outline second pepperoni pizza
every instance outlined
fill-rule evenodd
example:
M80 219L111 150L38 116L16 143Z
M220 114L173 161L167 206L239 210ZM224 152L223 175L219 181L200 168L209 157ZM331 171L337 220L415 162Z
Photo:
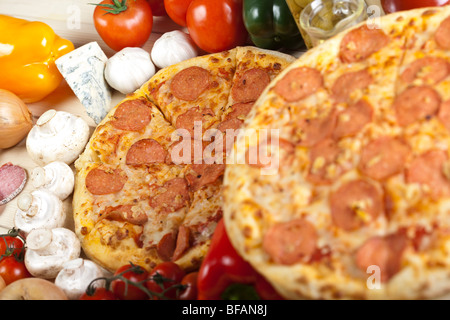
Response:
M241 255L263 274L282 295L290 299L410 299L438 297L450 291L450 39L450 6L401 12L382 17L377 25L360 24L307 52L272 81L257 101L230 154L244 164L227 166L224 179L224 215L226 228L232 242ZM260 150L264 150L270 161L262 163ZM277 164L270 171L262 172L271 163ZM258 132L255 139L248 139L250 132Z
M156 74L142 87L115 106L95 130L85 150L76 162L76 184L73 202L75 229L86 255L104 267L112 271L130 262L150 269L162 261L174 261L187 270L197 268L206 252L217 222L222 216L222 179L226 163L226 149L214 147L222 138L218 133L233 120L232 129L240 127L255 101L271 80L295 60L292 56L250 47L239 47L229 51L197 57L163 69ZM255 75L266 80L255 79Z

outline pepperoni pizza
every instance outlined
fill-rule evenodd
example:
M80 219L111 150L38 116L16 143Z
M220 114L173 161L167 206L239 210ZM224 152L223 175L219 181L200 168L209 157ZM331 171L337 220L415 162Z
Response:
M382 17L376 26L365 22L342 33L306 53L279 75L262 93L235 144L230 155L245 162L241 165L228 166L224 178L224 213L225 225L232 241L239 253L264 275L283 296L290 299L409 299L437 297L450 291L450 6L406 11ZM270 163L276 163L275 170L261 174L269 162L249 161L251 154L258 160L262 155L256 151L262 149L269 155ZM246 139L249 131L258 132L256 140ZM275 130L276 138L261 129Z
M81 240L85 254L104 267L112 271L125 264L131 262L150 269L162 261L174 261L187 270L198 267L209 246L209 242L217 222L222 216L222 179L226 161L226 148L213 148L219 152L206 159L204 151L211 144L217 144L221 135L211 133L221 133L224 128L238 128L267 84L296 59L289 55L248 47L239 47L229 51L197 57L162 69L137 91L127 97L111 110L104 120L97 126L85 150L76 162L76 183L73 202L75 231Z

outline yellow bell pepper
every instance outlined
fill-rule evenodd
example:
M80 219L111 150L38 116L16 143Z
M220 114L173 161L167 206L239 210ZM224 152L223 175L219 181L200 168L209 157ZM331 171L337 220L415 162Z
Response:
M55 64L55 60L74 49L74 45L68 40L62 38L55 34L52 28L46 24L41 22L33 22L4 15L0 15L0 89L8 90L14 93L26 103L32 103L41 100L54 91L60 84L63 78Z

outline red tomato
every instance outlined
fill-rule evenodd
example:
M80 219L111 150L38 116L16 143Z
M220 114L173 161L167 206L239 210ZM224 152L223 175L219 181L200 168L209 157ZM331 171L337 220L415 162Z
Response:
M188 8L190 4L193 0L164 0L164 3L167 14L174 22L181 26L185 27L186 25L186 15Z
M163 16L167 15L164 4L164 0L147 0L150 5L153 15L154 16Z
M13 256L9 256L3 258L0 262L0 275L4 280L7 285L15 281L20 279L32 277L32 276L27 269L24 262L17 259Z
M149 298L148 294L143 290L137 286L138 284L145 287L145 281L149 278L149 273L143 268L139 266L129 264L131 265L125 265L121 267L115 272L114 276L120 275L125 279L117 279L112 281L111 285L111 289L118 298L122 300L145 300Z
M434 6L441 6L445 5L450 4L450 0L381 0L382 7L386 13L389 13L417 8L427 7Z
M151 8L149 4L146 0L103 0L95 8L93 16L95 28L101 37L112 50L119 51L126 47L140 47L144 45L148 39L151 33L153 25L153 16ZM114 10L104 6L114 5Z
M197 298L197 292L198 294L197 286L198 272L191 272L184 276L181 282L181 284L186 286L186 288L181 291L178 298L181 300L196 300Z
M80 298L80 300L119 300L117 296L111 291L101 287L100 288L96 288L93 294L88 294L86 291Z
M163 262L159 264L151 271L150 276L152 279L147 282L146 285L149 290L153 292L160 293L165 289L175 285L180 284L185 274L184 270L175 263L173 262ZM176 299L177 293L176 287L172 288L174 289L167 290L164 294L167 298ZM160 282L154 277L158 274L166 279L167 281Z
M24 244L22 240L18 237L5 235L5 236L0 237L0 260L2 256L18 256L22 255L22 254L24 250Z
M243 21L242 1L238 0L219 0L215 1L205 0L193 0L187 11L186 20L190 36L199 48L209 53L213 53L231 49L237 46L244 45L247 39L248 34Z

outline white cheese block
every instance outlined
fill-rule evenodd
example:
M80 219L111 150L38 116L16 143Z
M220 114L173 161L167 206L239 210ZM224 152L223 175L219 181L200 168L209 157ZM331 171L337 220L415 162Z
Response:
M104 71L106 63L108 59L100 47L97 42L90 42L57 59L56 62L57 67L77 97L85 108L88 115L94 120L98 125L111 109L111 98L112 90L107 83L104 77Z

